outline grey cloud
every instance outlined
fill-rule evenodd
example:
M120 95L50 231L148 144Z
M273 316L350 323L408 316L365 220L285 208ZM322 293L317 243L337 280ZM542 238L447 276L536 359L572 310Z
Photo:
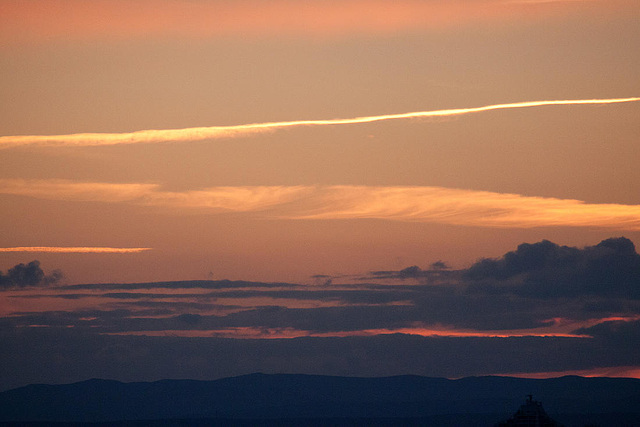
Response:
M161 308L131 310L127 309L103 310L55 311L39 312L17 312L8 317L0 318L0 330L7 331L17 331L36 325L40 328L53 329L61 329L72 328L76 330L84 330L96 333L109 332L118 332L130 330L141 330L146 323L157 321L154 316L169 316L174 312Z
M297 287L301 285L286 283L271 283L242 281L220 280L213 281L211 280L196 280L194 281L154 282L140 283L131 283L127 284L117 283L82 284L66 286L61 288L63 290L122 290L159 289L163 288L168 289L227 289L250 288L258 287L265 288L284 288Z
M440 260L438 260L430 265L430 269L433 270L446 270L450 269L449 265L448 265L444 262Z
M19 312L0 319L1 388L19 383L69 381L98 377L135 381L174 377L206 379L255 372L319 373L337 375L393 375L406 373L452 377L502 373L555 371L637 365L640 355L640 321L610 321L572 331L592 338L529 337L515 338L487 338L419 337L399 334L367 337L254 340L202 338L111 336L105 334L127 332L187 330L210 330L238 327L308 330L316 333L401 328L419 323L427 326L441 324L480 331L514 329L536 330L558 317L580 320L638 316L640 312L638 255L630 241L617 237L583 249L560 246L547 241L523 245L499 259L481 260L465 271L418 267L377 273L375 283L343 284L322 288L304 285L222 281L200 281L93 285L53 288L40 297L109 297L96 309L71 311ZM247 307L220 304L216 297L239 299L269 297L284 301L282 305ZM340 304L332 307L286 308L287 303L301 300ZM162 289L184 289L183 293L168 293ZM204 295L189 289L209 289ZM60 288L72 295L57 293Z
M612 320L614 321L607 321L588 328L581 328L574 331L575 333L588 335L603 339L609 342L616 342L616 347L620 347L620 344L625 344L630 346L637 347L640 342L640 320L632 321ZM640 357L640 348L638 351Z
M202 316L195 314L186 313L181 315L177 316L177 319L186 323L190 325L194 325L199 323L201 320Z
M327 302L340 302L352 304L384 304L413 299L416 293L415 290L397 290L392 287L378 290L369 290L365 288L355 289L316 290L312 288L309 290L300 289L296 290L280 290L276 291L266 290L247 290L225 291L210 295L222 298L234 298L265 297L282 299L301 300L307 300Z
M362 280L379 279L396 279L400 280L413 279L421 279L427 282L427 283L435 281L450 280L458 275L458 271L449 270L449 267L443 261L438 261L438 262L431 264L429 269L425 270L421 269L418 265L410 266L400 270L392 270L372 271L369 276L365 276L361 278Z
M224 328L245 327L272 329L290 328L318 333L353 331L372 329L390 329L407 327L417 322L428 324L445 323L459 327L482 330L495 329L535 328L546 325L541 319L549 318L549 313L526 309L526 302L521 302L519 307L512 305L504 306L504 301L495 301L494 308L503 304L502 310L493 310L485 305L478 305L475 299L459 299L453 305L450 301L434 300L432 304L424 303L413 306L350 306L307 308L288 308L277 306L270 306L246 309L223 315L200 315L189 312L180 314L170 309L142 310L131 303L129 310L119 310L87 312L80 312L75 315L57 312L26 314L9 318L14 326L36 324L56 327L72 325L79 328L91 327L94 332L120 332L178 330L212 330ZM514 310L514 314L504 319L504 308ZM154 315L163 317L145 317Z
M11 298L24 298L28 299L47 298L77 299L86 298L104 298L122 300L184 299L204 301L222 298L244 299L251 298L269 298L291 300L305 300L354 304L384 304L413 299L420 288L401 288L393 286L379 286L374 289L369 289L365 286L349 289L338 289L318 290L300 285L298 289L273 290L269 289L246 289L224 290L208 293L153 293L127 292L56 294L52 293L32 295L16 295Z
M102 298L122 300L134 300L157 299L166 299L170 298L175 299L206 299L217 296L217 294L184 293L178 294L154 293L124 292L112 292L108 293L83 293L69 294L61 293L57 294L51 293L44 294L14 295L10 298L40 299L38 298L51 298L70 299L75 300L85 298Z
M550 319L561 317L578 321L615 316L632 316L640 314L640 298L629 298L637 287L638 256L631 242L623 238L605 240L597 245L582 249L560 246L548 241L523 245L499 259L481 260L466 271L428 270L412 267L395 272L376 272L392 277L389 284L373 283L334 285L324 288L313 286L249 282L209 281L120 285L100 285L97 289L113 291L99 294L58 294L61 298L104 297L114 301L103 303L102 308L120 308L125 310L97 311L91 316L84 312L62 318L59 313L14 313L6 325L91 326L95 332L157 331L198 329L202 330L237 327L272 328L291 328L316 332L337 332L367 329L391 329L409 327L417 323L426 326L437 324L480 331L518 329L534 329L552 325ZM448 279L435 282L392 282L400 273L408 277L444 273ZM337 304L331 307L290 308L286 306L298 301L306 301ZM249 306L249 298L272 298L270 305ZM220 299L247 300L244 306L220 304ZM145 317L144 313L151 309L163 310L159 318ZM185 289L184 293L153 292L164 289ZM187 291L195 288L212 290L204 294ZM150 292L125 292L144 288ZM216 310L216 315L208 315L205 310ZM97 317L89 323L84 319Z
M0 271L0 290L31 287L44 286L57 283L63 278L62 273L58 270L53 271L50 275L45 275L44 271L40 268L40 263L37 259L26 264L22 263L16 265L8 270L6 275Z
M625 237L606 239L597 245L582 249L558 245L547 240L533 244L521 244L516 251L507 253L501 259L483 259L471 266L464 274L464 279L469 283L472 290L481 293L507 293L536 298L555 298L594 295L603 297L640 298L640 256L636 252L633 243Z
M166 313L179 313L195 311L222 310L234 310L241 309L241 306L233 305L223 305L200 302L178 301L163 301L146 300L142 301L120 302L109 305L116 307L122 307L131 310L138 310L142 307L152 308L165 310Z

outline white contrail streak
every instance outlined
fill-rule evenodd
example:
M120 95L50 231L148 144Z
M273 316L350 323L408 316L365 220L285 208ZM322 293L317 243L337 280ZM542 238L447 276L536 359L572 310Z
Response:
M64 135L38 135L6 136L0 137L0 148L5 148L25 146L98 146L109 145L196 141L232 137L289 127L360 124L391 120L455 116L504 109L526 108L557 105L609 104L640 101L640 97L624 98L573 100L557 100L535 101L490 105L479 107L450 109L383 115L338 119L314 120L303 120L280 122L273 122L223 126L200 127L163 130L144 130L126 133L84 133Z

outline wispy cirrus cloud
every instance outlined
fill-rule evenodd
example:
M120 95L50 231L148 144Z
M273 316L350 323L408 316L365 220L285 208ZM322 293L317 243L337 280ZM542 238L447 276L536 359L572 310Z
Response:
M606 204L587 203L579 200L527 196L516 194L426 186L368 186L346 185L319 186L224 186L179 192L162 190L158 184L118 184L65 181L61 180L0 180L0 193L47 199L134 204L176 211L199 210L212 213L233 212L253 212L265 218L309 220L356 219L376 219L499 228L562 227L598 227L625 230L640 230L640 205Z
M305 199L313 193L314 187L304 186L245 186L241 187L221 186L207 188L199 190L192 190L181 192L172 192L157 190L149 192L140 199L138 203L149 206L155 206L181 210L188 209L201 209L217 212L249 212L266 210Z
M137 253L150 250L153 248L125 248L103 247L66 247L44 246L34 246L32 247L8 247L0 248L0 252L15 252L38 253L116 253L114 254Z
M507 228L518 227L567 226L576 226L630 229L640 229L640 205L604 204L590 204L578 200L523 196L524 195L437 187L376 187L354 186L332 186L317 190L320 194L309 209L290 216L302 219L336 219L369 218L475 226Z
M632 102L640 101L640 97L628 97L626 98L559 100L532 101L489 105L477 107L435 110L382 115L347 118L312 120L300 120L277 122L258 123L224 126L197 127L180 129L158 130L143 130L126 133L87 133L63 135L39 135L5 136L0 137L0 148L7 148L27 146L57 146L68 147L101 146L128 144L142 144L176 142L189 142L241 136L256 133L294 127L315 126L328 126L361 124L392 120L449 117L497 110L540 107L546 106L587 105L601 105Z
M0 194L26 196L40 199L114 203L128 203L149 206L156 206L171 209L203 209L215 212L231 211L236 212L244 212L260 210L301 198L313 188L306 186L256 186L234 187L222 186L196 190L178 191L163 191L159 184L137 183L116 183L84 182L56 179L46 180L0 179Z
M126 183L121 184L117 183L81 182L54 179L46 180L0 179L0 194L27 196L42 199L48 199L72 201L124 202L138 199L156 190L158 186L154 184Z

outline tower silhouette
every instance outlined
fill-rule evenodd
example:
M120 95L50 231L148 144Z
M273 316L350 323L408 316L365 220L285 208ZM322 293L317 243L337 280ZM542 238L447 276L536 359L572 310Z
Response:
M506 421L496 424L496 427L510 427L514 426L521 427L561 427L563 426L550 418L543 409L541 402L533 400L533 396L529 394L525 402L511 418Z

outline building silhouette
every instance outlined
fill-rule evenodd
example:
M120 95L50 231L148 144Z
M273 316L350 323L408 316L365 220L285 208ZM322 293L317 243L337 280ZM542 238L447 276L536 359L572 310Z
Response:
M563 426L550 418L543 409L541 402L535 401L532 395L528 395L526 401L510 419L496 424L496 427L510 427L514 426L521 427L561 427Z

